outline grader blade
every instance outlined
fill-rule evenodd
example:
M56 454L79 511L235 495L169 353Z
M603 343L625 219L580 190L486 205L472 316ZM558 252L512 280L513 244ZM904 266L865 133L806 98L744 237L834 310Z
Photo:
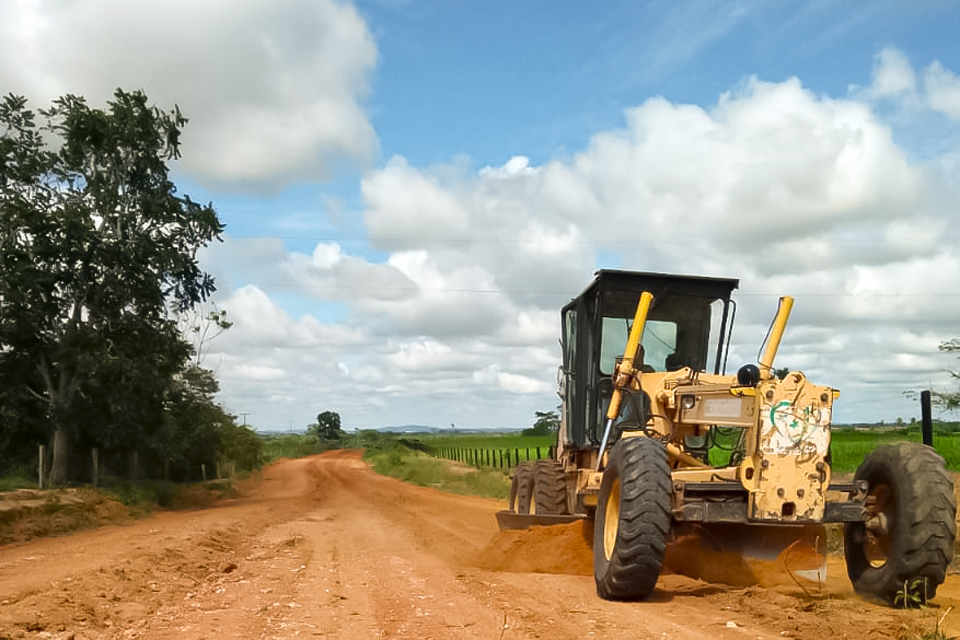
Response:
M524 529L534 526L545 526L561 524L567 524L581 520L586 519L584 514L570 515L526 514L521 514L511 511L502 510L496 513L497 522L501 531L515 529Z
M678 531L668 550L667 566L674 572L712 581L746 585L760 582L760 576L785 572L794 578L822 584L827 578L826 529L822 524L788 525L751 524L747 525L710 524Z

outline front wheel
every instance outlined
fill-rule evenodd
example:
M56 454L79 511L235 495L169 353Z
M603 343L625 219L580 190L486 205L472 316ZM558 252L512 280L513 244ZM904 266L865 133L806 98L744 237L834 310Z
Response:
M594 575L598 594L606 600L643 600L652 593L661 571L671 523L671 477L665 449L658 441L644 437L621 439L611 450L608 465L603 475L594 521Z
M944 461L932 448L915 443L902 442L878 447L862 462L855 475L855 481L865 480L869 486L865 506L865 521L846 524L844 531L845 553L848 574L855 589L860 594L877 598L889 604L907 606L933 598L939 585L944 581L947 567L952 558L956 533L956 505L951 477L946 470Z

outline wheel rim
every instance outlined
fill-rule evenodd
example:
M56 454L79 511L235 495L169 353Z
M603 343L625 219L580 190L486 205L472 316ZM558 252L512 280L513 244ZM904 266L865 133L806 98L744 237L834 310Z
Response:
M865 557L871 566L875 568L882 567L887 561L890 554L892 541L891 530L895 521L895 503L893 493L890 487L885 484L877 484L869 493L864 504L866 512L864 550Z
M612 558L617 539L620 515L620 496L621 490L619 478L613 481L604 511L604 531L603 544L605 557L608 561Z

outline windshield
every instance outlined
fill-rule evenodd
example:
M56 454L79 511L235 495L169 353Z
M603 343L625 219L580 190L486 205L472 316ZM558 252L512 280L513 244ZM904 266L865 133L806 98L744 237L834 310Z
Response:
M676 370L686 366L698 371L714 370L723 306L722 300L693 296L671 296L667 295L655 300L651 308L641 343L644 351L643 364L645 370L661 372ZM612 375L617 357L622 357L640 294L613 292L603 303L600 370L603 375Z
M676 352L676 344L677 326L675 322L651 320L646 323L641 345L644 353L643 364L645 369L655 371L668 371L668 358ZM601 372L607 375L612 375L616 359L622 356L629 334L631 319L604 317L603 321L601 347Z

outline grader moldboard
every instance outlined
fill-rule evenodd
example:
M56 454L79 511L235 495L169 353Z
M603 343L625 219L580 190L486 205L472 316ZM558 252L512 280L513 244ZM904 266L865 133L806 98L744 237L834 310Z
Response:
M826 523L843 523L846 570L857 592L894 604L905 597L932 599L952 558L956 532L953 484L941 457L930 447L908 442L880 446L864 459L851 483L831 483L830 452L831 414L839 390L814 384L798 371L777 377L772 366L794 301L783 297L757 364L745 364L733 376L724 373L736 305L730 298L739 280L610 270L600 270L592 284L562 309L561 421L555 459L520 464L513 470L510 509L496 514L501 530L593 519L594 575L599 596L615 600L643 600L651 594L662 570L667 542L687 535L756 558L769 559L799 545L813 550L814 566L795 567L797 575L822 580L826 566Z

